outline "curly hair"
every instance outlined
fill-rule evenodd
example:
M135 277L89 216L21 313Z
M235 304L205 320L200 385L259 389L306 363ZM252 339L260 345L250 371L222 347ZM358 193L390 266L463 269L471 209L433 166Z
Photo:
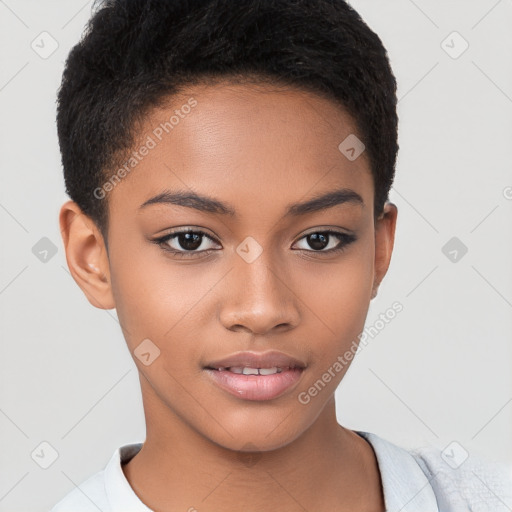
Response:
M375 187L374 206L375 217L381 214L393 181L398 150L398 127L396 83L385 49L380 39L365 23L354 9L343 0L107 0L95 4L93 14L80 41L72 48L67 59L57 100L57 127L67 193L97 225L105 239L108 228L108 199L100 200L92 193L107 179L109 172L125 158L137 135L137 127L151 109L192 84L208 84L223 81L271 84L305 90L328 98L346 110L354 120L366 148Z

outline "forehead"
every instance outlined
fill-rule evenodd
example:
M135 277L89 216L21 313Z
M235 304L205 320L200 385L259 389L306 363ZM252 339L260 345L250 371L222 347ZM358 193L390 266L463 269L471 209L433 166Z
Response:
M221 84L192 86L170 98L166 105L150 112L145 119L127 165L125 175L110 193L110 213L138 209L145 201L165 190L191 191L223 199L235 207L240 216L251 215L256 211L282 211L286 204L308 198L330 189L349 188L358 192L364 199L365 208L369 210L373 201L373 182L366 153L354 160L348 159L338 146L349 137L360 136L355 122L343 109L331 101L311 93L295 89L225 83Z

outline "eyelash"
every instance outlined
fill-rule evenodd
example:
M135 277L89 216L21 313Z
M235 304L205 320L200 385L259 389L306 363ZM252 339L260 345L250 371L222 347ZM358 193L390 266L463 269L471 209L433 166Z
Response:
M181 231L176 231L155 239L151 241L158 245L165 251L175 256L182 258L187 258L194 257L194 255L203 253L207 255L219 249L211 249L199 251L180 251L170 248L167 242L181 234L197 234L205 237L216 243L218 243L215 239L203 231L199 230L186 229ZM314 251L316 250L299 249L299 251L303 251L307 253L324 254L331 254L340 253L345 250L348 245L356 241L357 237L351 234L347 234L342 232L341 232L328 229L324 230L313 231L298 239L301 240L312 234L326 234L333 235L339 239L340 239L340 243L337 247L326 250Z

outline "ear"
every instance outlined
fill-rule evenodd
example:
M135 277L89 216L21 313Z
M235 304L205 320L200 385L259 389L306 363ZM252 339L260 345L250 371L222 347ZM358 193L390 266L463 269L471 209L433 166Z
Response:
M384 210L380 217L376 220L375 233L375 248L374 281L371 299L375 298L382 280L387 272L390 262L394 244L395 232L398 211L396 205L387 201L384 206Z
M108 256L102 234L91 219L85 215L74 201L68 201L60 208L59 221L61 234L65 250L67 263L71 274L75 281L82 290L91 304L99 309L114 309L115 305L111 287L110 272Z

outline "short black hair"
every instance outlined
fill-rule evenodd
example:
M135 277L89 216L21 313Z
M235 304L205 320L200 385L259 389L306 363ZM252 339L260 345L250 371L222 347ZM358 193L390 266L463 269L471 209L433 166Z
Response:
M95 223L107 242L108 222L108 198L98 199L93 192L103 185L134 144L137 128L152 107L158 106L189 85L214 83L220 80L232 82L263 83L300 89L328 98L348 112L355 122L369 159L375 190L374 205L375 217L381 213L393 181L398 150L398 127L396 83L385 49L380 39L365 23L354 9L343 0L106 0L94 3L94 11L81 39L71 50L67 59L57 100L57 127L67 193Z

